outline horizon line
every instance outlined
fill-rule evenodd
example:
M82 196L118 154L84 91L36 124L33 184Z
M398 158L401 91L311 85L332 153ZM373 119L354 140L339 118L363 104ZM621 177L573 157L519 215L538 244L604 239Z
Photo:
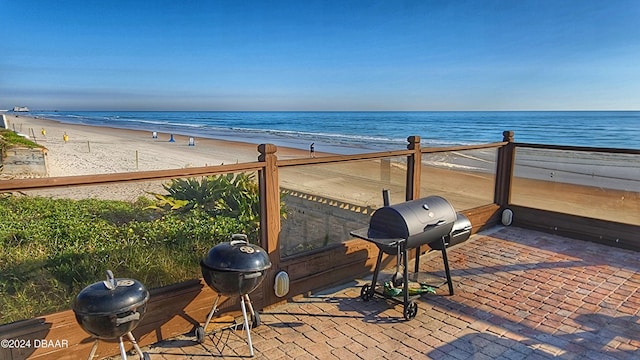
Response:
M559 109L537 110L524 109L518 110L168 110L164 109L160 110L148 110L143 109L129 110L99 109L37 109L24 112L15 112L11 110L0 110L0 112L8 112L16 114L27 114L31 112L243 112L247 113L290 112L307 112L328 113L333 112L337 113L346 112L376 113L409 112L498 112L638 112L640 109L614 109L616 110L606 109L558 110Z

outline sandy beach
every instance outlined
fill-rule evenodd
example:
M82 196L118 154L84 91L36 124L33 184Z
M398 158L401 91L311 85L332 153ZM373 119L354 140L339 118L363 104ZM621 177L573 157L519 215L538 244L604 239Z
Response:
M174 134L172 143L172 134L158 133L155 139L152 132L61 123L53 120L6 114L7 127L25 135L47 149L47 164L50 177L103 174L155 170L175 169L257 161L259 154L256 144L239 141L228 141L215 139L195 138L191 147L190 138ZM163 193L162 185L169 181L156 181L119 184L27 191L33 195L78 199L83 198L95 198L134 201L141 196L148 196L147 192ZM308 157L309 153L303 150L279 147L277 154L280 159ZM3 178L16 178L5 174Z
M7 115L8 127L24 134L35 135L35 141L48 149L47 158L50 177L184 168L258 161L257 144L238 141L198 138L194 138L194 146L189 146L190 138L175 134L171 143L171 134L159 133L155 139L150 132L60 123L56 121L19 115ZM593 176L594 163L589 154L585 154L585 162L560 180L561 171L554 170L555 179L545 179L548 159L527 155L514 180L512 200L519 204L598 218L603 216L603 210L590 204L607 204L606 218L634 224L638 221L637 212L640 207L640 196L637 187L637 167L627 167L624 176L632 182L617 190L615 184L620 180L603 177L597 187L579 185L579 175ZM390 162L369 160L354 162L282 168L279 173L281 187L365 206L378 207L382 205L381 189L390 189L392 203L404 201L405 169L401 159L390 159ZM424 158L421 193L425 196L435 193L444 196L459 210L468 209L493 202L494 178L490 167L494 166L491 152L482 151L471 154L447 153ZM37 190L38 195L78 198L87 197L134 200L148 192L161 192L163 182L145 182L132 184L91 186L69 189ZM278 147L277 155L279 159L305 158L310 156L307 150ZM609 159L602 165L613 165ZM615 170L625 168L614 164ZM46 137L40 132L44 128ZM328 155L319 152L317 156Z
M52 177L138 171L173 169L257 161L259 155L256 144L199 138L194 138L194 146L189 145L189 138L181 135L173 135L174 142L170 142L172 134L158 133L155 139L152 132L58 123L52 120L24 116L7 115L8 127L20 133L28 135L39 144L48 149L49 175ZM282 159L308 157L308 151L288 148L278 148L278 156ZM62 140L67 133L67 141ZM42 128L47 135L42 135Z
M194 146L189 146L190 138L180 135L173 135L174 142L170 142L172 134L158 133L155 139L152 132L61 123L53 120L25 116L6 115L9 127L20 133L29 135L31 139L48 149L47 158L50 177L173 169L257 161L259 154L256 144L215 139L194 138ZM282 187L361 205L376 207L382 206L381 189L390 189L392 202L404 201L406 168L403 158L384 163L384 170L380 161L368 160L354 162L282 168L279 177ZM161 192L163 182L128 183L121 185L84 186L80 188L29 191L34 194L58 197L80 198L87 197L126 200L134 200L147 192ZM279 159L309 158L310 154L307 150L279 147L276 154ZM484 179L488 183L487 191L491 191L491 176ZM318 152L314 156L335 155ZM464 202L460 206L473 206ZM46 137L40 132L45 129ZM63 141L66 133L68 141Z
M190 138L180 135L173 135L174 142L170 142L172 134L158 133L155 139L152 132L61 123L57 121L20 115L6 115L9 128L28 136L47 149L47 160L50 177L85 175L185 168L258 161L257 143L201 138L194 138L195 146L189 146ZM349 203L376 208L382 205L382 189L390 190L392 203L404 201L406 169L404 157L387 161L374 160L283 168L279 172L281 187ZM464 209L492 202L493 178L489 173L469 177L464 174L445 170L446 177L436 176L436 183L429 180L423 183L423 194L430 194L435 190L443 190L458 209ZM163 193L162 185L168 181L156 181L31 191L29 194L78 199L87 197L133 201L147 192ZM309 158L310 154L307 150L279 147L276 154L279 159ZM447 185L452 182L473 181L473 186L452 188ZM317 151L316 156L333 155ZM451 174L463 175L452 178ZM452 163L459 160L447 159ZM43 128L47 135L42 135Z

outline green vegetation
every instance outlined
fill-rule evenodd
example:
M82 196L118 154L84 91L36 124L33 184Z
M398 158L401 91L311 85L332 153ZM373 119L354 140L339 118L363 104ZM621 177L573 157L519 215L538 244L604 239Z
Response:
M201 276L198 262L214 244L228 240L231 233L246 233L253 242L257 241L259 219L257 186L247 174L205 177L201 180L175 180L165 187L169 195L155 194L157 202L141 197L135 203L89 199L81 200L56 199L10 195L0 195L0 324L70 308L75 297L85 286L103 279L105 270L111 269L117 277L136 278L150 289Z
M169 193L167 195L153 194L159 202L153 208L183 212L187 212L196 209L203 211L212 216L222 216L236 218L242 223L252 225L257 229L259 225L259 214L260 210L258 186L251 174L240 173L205 177L200 180L194 179L175 179L163 188Z
M19 135L13 131L6 129L0 128L0 153L4 154L4 151L8 148L12 146L21 146L29 148L36 148L41 146L28 139L24 137Z

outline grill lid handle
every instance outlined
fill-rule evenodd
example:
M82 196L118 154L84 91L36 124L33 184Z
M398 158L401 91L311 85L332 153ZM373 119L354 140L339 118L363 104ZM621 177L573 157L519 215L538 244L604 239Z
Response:
M261 276L262 276L262 272L254 272L256 273L251 273L245 274L243 275L244 279L250 279L257 278Z
M231 238L230 246L231 245L232 246L240 244L244 244L248 243L248 238L246 234L233 234Z
M135 312L127 316L120 318L116 318L115 323L116 321L116 325L119 325L127 323L135 320L139 320L141 316L139 312Z
M111 270L107 270L106 272L107 276L107 280L103 281L104 284L107 289L112 290L116 288L117 287L117 283Z
M443 219L440 220L433 224L429 224L425 226L424 231L432 227L437 227L443 225L447 223L447 221Z

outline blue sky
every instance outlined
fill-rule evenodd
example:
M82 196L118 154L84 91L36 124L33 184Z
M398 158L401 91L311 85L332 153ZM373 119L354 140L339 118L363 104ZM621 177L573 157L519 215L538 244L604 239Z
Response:
M457 1L379 1L373 0L351 1L174 1L66 1L0 0L0 109L21 105L36 109L81 110L535 110L640 110L640 1L565 0Z

